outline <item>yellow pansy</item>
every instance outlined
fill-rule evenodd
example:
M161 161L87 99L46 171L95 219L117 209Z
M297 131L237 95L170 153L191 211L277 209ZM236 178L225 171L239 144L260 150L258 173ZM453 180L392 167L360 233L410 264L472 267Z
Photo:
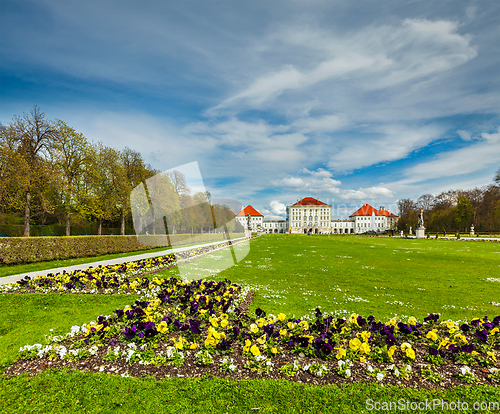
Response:
M338 348L338 352L336 356L336 358L340 360L341 359L345 357L346 355L346 351L343 347L339 347L341 348Z
M168 328L167 322L163 321L161 323L157 325L157 330L161 333L166 333Z
M448 338L445 339L441 341L440 342L438 347L438 351L441 347L445 347L449 342Z
M280 321L284 321L286 319L286 315L284 313L280 313L278 314L278 318Z
M285 329L281 329L279 332L281 336L285 336L287 334L287 330Z
M288 323L287 325L289 329L294 329L296 325L294 322L288 322Z
M490 335L494 335L498 333L500 331L498 327L493 328L490 332Z
M426 336L427 338L433 340L431 341L435 341L439 338L438 337L436 333L436 330L431 330L433 331L429 331Z
M308 330L309 326L308 321L304 320L299 323L299 326L305 330Z
M222 328L224 328L228 325L228 321L225 319L223 319L220 324Z
M259 356L260 355L260 351L257 345L255 344L250 348L250 352L255 356Z
M409 343L405 342L401 344L401 349L404 353L404 351L411 348L411 345Z
M371 337L371 333L366 331L362 331L364 332L358 333L359 338L360 336L364 342L367 342L370 337Z
M251 324L250 327L250 331L253 333L258 333L259 331L259 330L256 324Z
M212 336L208 336L205 340L204 344L205 344L206 347L211 346L215 346L217 344L216 340Z
M359 349L361 345L361 341L357 338L355 338L349 341L349 347L354 350L358 350Z
M394 344L393 346L392 346L388 349L388 353L389 357L393 358L392 357L397 348Z
M265 334L256 341L260 344L264 344L266 341L266 336Z
M359 348L361 352L366 354L370 353L370 348L367 342L363 342L360 347L361 348Z
M415 359L415 351L411 348L407 348L406 351L406 355L408 358Z
M199 346L198 345L197 343L193 343L190 345L190 349L195 349Z
M408 320L408 324L411 325L416 325L417 323L417 321L415 317L411 316Z
M352 324L354 324L358 325L357 321L358 315L356 314L352 314L349 318L349 322Z
M273 354L277 354L277 349L278 348L274 347L272 349L271 347L271 351Z
M487 355L491 357L491 359L495 362L497 362L496 356L495 356L494 352L487 352Z

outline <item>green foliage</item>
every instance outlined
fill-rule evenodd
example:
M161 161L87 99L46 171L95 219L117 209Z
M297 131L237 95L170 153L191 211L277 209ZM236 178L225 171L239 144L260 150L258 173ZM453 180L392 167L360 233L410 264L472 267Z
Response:
M26 263L59 259L96 256L105 254L120 253L141 250L147 248L139 243L136 236L78 236L74 237L49 237L27 238L4 238L0 239L0 264L9 264Z
M295 376L298 371L299 373L300 368L301 368L299 363L295 360L294 363L285 364L278 369L278 371L283 373L288 376L291 377Z
M429 381L434 383L438 383L442 381L442 378L439 373L438 373L434 371L430 368L423 368L421 372L422 376L422 378Z
M441 356L442 355L425 355L424 358L427 361L437 366L444 365L445 363L445 362Z

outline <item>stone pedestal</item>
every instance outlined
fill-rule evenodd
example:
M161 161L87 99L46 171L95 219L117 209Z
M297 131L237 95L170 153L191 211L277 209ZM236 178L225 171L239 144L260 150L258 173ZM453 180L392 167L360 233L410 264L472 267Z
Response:
M416 229L416 238L425 238L425 227L421 226Z
M251 236L251 230L247 229L245 231L245 236L246 238L250 238Z

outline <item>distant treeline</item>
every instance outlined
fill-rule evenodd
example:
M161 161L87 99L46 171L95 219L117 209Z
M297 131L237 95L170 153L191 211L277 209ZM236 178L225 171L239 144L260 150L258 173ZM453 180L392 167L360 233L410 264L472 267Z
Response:
M425 194L419 197L416 201L405 199L399 201L399 210L400 218L398 222L398 230L409 231L410 225L414 231L418 222L418 214L422 209L424 213L424 224L427 232L440 232L445 231L449 233L458 231L463 232L469 232L472 225L474 225L475 232L500 232L500 168L494 178L493 183L485 187L468 190L452 190L435 195Z
M75 225L81 231L85 229L95 229L98 235L102 234L103 227L118 229L122 236L133 229L130 201L130 193L135 187L160 173L145 162L141 154L129 148L120 151L106 146L100 142L94 143L61 120L49 121L39 107L35 106L29 113L14 117L11 123L4 125L0 124L0 231L13 236L20 235L6 233L22 225L22 236L30 236L30 226L51 229L65 225L65 235L71 235L71 226ZM218 223L229 222L234 216L227 206L210 207L210 196L209 192L192 194L182 174L176 171L161 177L168 194L162 194L168 202L165 208L170 211L184 210L169 216L170 222L174 224L176 233L199 233L211 231L214 227L214 218ZM155 234L155 223L143 230L149 234ZM153 212L154 218L160 222L156 227L160 227L163 220Z

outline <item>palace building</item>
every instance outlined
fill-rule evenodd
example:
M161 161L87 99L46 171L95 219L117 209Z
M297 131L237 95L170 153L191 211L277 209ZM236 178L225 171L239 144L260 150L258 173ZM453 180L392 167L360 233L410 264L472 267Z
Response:
M263 228L264 216L261 214L254 208L250 205L248 205L235 216L236 220L247 230L248 219L248 215L250 215L250 227L252 232L262 231Z
M267 233L284 233L288 231L295 234L356 234L371 231L382 232L394 229L397 223L398 217L381 206L378 210L367 204L361 207L346 220L331 220L331 210L332 206L311 197L306 197L286 207L287 220L264 220L264 216L250 205L236 215L236 219L246 228L248 214L250 214L250 224L253 232L261 231Z

